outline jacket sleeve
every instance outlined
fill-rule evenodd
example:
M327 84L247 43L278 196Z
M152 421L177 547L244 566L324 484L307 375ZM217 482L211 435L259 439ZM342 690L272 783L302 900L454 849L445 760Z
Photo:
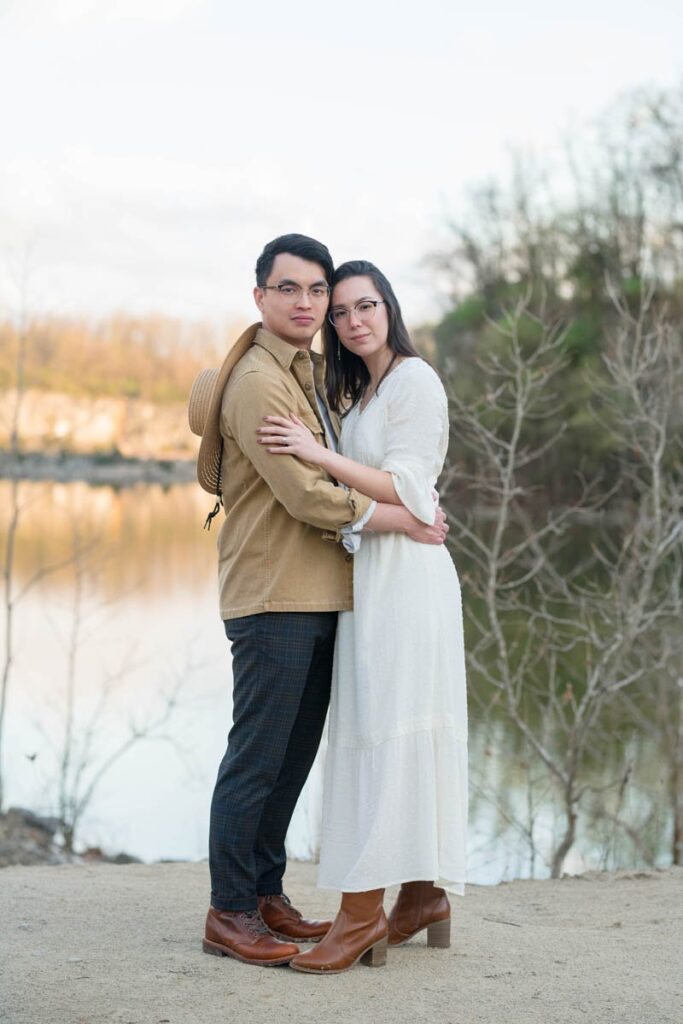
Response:
M226 388L221 413L221 427L224 433L232 437L242 452L273 492L274 496L293 518L327 531L332 531L336 540L341 539L340 528L359 519L371 505L371 499L352 489L348 490L336 485L320 467L309 464L294 456L270 454L264 446L258 443L256 431L266 415L288 416L292 407L291 397L282 386L265 374L250 370Z
M434 525L437 506L432 493L444 462L448 441L448 406L446 394L437 374L424 362L414 372L398 376L387 406L386 437L386 452L380 469L391 472L396 491L403 504L416 518L429 525Z

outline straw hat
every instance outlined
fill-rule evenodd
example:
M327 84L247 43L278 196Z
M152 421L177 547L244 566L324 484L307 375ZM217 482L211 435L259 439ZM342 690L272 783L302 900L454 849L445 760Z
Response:
M220 417L224 390L233 368L252 345L261 323L252 325L238 338L219 369L205 369L198 374L192 386L188 404L188 417L190 430L202 438L197 461L197 479L202 488L213 495L221 495L220 475L223 441L220 431Z

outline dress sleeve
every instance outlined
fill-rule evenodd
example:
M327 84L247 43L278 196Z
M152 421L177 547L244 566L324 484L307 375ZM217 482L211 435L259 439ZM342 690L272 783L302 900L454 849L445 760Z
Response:
M385 455L380 469L391 472L396 491L402 503L417 518L430 526L435 522L437 505L432 493L437 479L442 470L448 443L448 403L444 389L436 373L424 362L412 372L400 374L392 384L392 390L387 400L387 434Z

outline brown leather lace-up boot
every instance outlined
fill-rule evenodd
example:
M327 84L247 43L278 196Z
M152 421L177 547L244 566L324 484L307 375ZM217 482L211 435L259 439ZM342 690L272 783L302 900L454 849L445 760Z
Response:
M258 897L258 906L263 920L272 933L278 938L291 941L314 942L319 942L332 926L332 920L322 921L304 919L300 911L293 907L288 897L282 893Z
M223 911L210 907L207 915L203 945L204 952L215 955L232 957L244 963L265 966L272 966L288 963L299 951L298 945L282 942L275 938L266 926L257 910L239 912Z
M450 942L451 908L444 889L434 886L433 882L417 881L402 884L397 900L389 915L389 925L388 944L392 946L402 944L426 928L428 946L440 948L449 948Z
M291 967L300 971L317 974L333 974L345 971L360 960L369 966L380 966L385 965L388 927L382 904L384 893L383 888L365 892L342 894L341 907L329 932L315 948L297 956L290 963Z

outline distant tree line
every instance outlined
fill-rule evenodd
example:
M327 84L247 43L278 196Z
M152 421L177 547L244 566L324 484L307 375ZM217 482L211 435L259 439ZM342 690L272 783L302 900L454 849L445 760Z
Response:
M683 321L683 89L669 93L638 92L622 99L582 135L567 140L563 161L551 167L527 159L515 158L508 182L485 182L472 189L467 214L449 224L450 243L429 259L448 298L449 310L431 330L421 329L420 337L430 336L439 366L462 401L488 394L492 380L482 367L482 354L493 359L506 351L512 314L522 300L525 312L515 323L522 352L536 347L544 326L551 325L562 335L559 350L565 360L554 406L525 425L525 441L536 443L562 430L562 436L532 469L537 504L552 504L572 496L578 484L577 470L588 476L602 475L606 488L615 482L620 454L610 426L587 409L599 388L597 378L604 377L604 357L625 309L636 315L647 293L648 322L663 318L678 332ZM601 409L604 417L616 416L616 410ZM472 458L467 468L477 472Z
M26 328L25 388L37 388L64 392L76 395L107 395L139 398L161 403L186 400L192 381L197 373L206 366L219 364L229 343L227 334L207 324L187 322L160 315L137 316L118 314L104 318L90 319L83 317L32 316ZM16 351L20 342L18 325L7 321L0 324L0 389L5 390L16 386Z

